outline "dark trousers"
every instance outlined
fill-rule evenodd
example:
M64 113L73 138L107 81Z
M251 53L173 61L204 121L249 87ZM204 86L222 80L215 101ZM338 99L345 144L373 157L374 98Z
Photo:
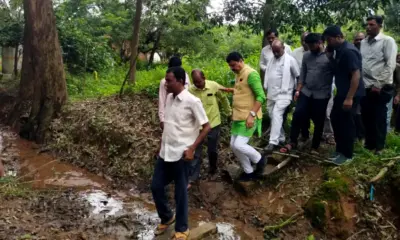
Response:
M353 156L354 143L356 134L355 125L355 121L354 121L356 113L357 107L361 99L357 97L353 99L353 104L352 109L348 110L343 110L343 103L346 97L336 96L334 100L333 108L331 114L331 118L332 126L334 131L334 135L336 143L336 152L341 154L348 158L352 158Z
M299 136L302 126L305 126L312 120L314 124L314 132L312 142L312 148L317 149L319 148L321 140L323 134L324 124L326 116L326 111L329 100L329 98L325 99L315 99L311 97L308 97L302 93L300 94L293 117L290 135L291 142L297 144L297 140Z
M400 104L397 104L395 110L396 108L395 117L395 131L398 133L400 133Z
M220 135L220 126L215 126L217 127L212 128L208 134L207 137L207 145L209 164L210 170L216 170L217 168L218 154L218 146ZM197 148L195 152L194 160L191 163L189 174L189 177L190 181L194 181L198 180L200 174L201 166L203 158L203 143L201 143Z
M361 140L365 138L365 131L363 121L362 119L362 115L360 114L356 114L355 117L354 122L355 120L356 130L356 135L357 139Z
M304 139L308 139L309 137L310 122L310 118L308 118L305 122L304 120L304 125L300 127L301 131L301 135ZM287 120L287 118L288 114L290 113L295 105L293 102L286 108L286 109L283 116L283 126L284 128ZM297 90L294 90L293 95L294 96L296 91ZM296 106L297 108L297 105Z
M379 93L372 92L371 89L366 89L366 96L362 100L361 108L363 121L365 128L365 147L370 150L375 150L379 151L384 149L387 132L387 110L388 112L387 104L391 99L393 95L393 87L383 87Z
M164 224L169 221L174 216L168 204L168 199L165 187L174 180L175 186L176 217L175 232L185 232L188 228L188 197L187 190L188 182L189 162L185 161L182 159L176 162L166 162L161 158L159 157L156 162L154 173L151 186L152 193L156 208L162 224Z

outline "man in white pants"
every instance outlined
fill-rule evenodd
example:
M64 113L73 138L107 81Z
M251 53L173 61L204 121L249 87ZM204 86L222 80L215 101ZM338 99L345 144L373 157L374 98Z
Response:
M256 70L245 64L242 56L237 52L232 52L227 56L226 60L230 68L235 74L235 84L232 107L232 115L231 140L230 144L233 152L240 162L244 171L242 175L240 176L239 181L250 181L257 177L262 173L266 163L265 158L256 150L251 146L248 143L253 134L256 133L261 137L262 117L261 107L266 98L263 89L260 76ZM252 164L256 164L256 169L253 168Z
M269 145L265 148L266 152L271 152L277 148L279 144L285 142L285 133L282 125L284 112L290 104L292 100L292 95L296 80L299 77L300 73L299 67L295 59L289 54L285 53L285 50L283 42L279 40L275 40L272 44L272 49L274 57L267 65L264 81L264 87L267 92L267 108L271 121L271 129Z

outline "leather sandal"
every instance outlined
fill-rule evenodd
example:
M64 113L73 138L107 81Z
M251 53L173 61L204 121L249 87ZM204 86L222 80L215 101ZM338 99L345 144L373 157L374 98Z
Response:
M175 215L174 215L171 220L170 219L167 223L163 224L159 224L156 229L154 234L157 235L155 236L161 235L165 233L171 224L172 225L175 221Z
M288 143L290 144L287 144L278 151L281 153L287 153L285 154L290 153L294 148L295 150L296 144L292 143Z
M172 239L175 240L187 240L189 237L190 231L188 230L184 232L176 232Z

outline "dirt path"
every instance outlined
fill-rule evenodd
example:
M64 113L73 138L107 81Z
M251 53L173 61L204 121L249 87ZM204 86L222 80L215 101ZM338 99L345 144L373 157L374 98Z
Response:
M0 239L140 239L154 239L153 231L158 222L157 215L149 193L140 193L133 188L129 191L114 188L111 179L106 179L80 168L60 162L34 144L19 138L3 126L0 133L1 155L6 168L7 177L2 179L3 183L0 188L7 189L7 192L0 193L1 202L0 209ZM262 239L262 233L256 229L242 225L235 226L235 221L227 222L227 218L212 219L212 214L200 207L196 209L191 209L190 220L191 229L211 220L217 224L219 239ZM23 191L25 185L32 187L34 191L29 190ZM16 180L25 184L18 184Z

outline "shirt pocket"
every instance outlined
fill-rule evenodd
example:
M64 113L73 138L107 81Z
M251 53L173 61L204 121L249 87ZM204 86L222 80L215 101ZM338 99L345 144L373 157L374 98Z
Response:
M206 105L212 105L214 104L215 94L216 93L207 93L206 98Z

